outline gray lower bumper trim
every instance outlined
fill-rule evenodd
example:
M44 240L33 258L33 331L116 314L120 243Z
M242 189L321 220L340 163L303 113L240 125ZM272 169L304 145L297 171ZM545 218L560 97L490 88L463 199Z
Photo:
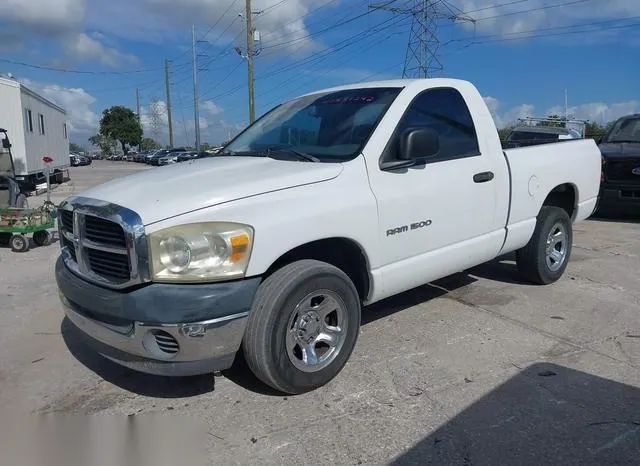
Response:
M251 308L254 296L261 282L260 278L252 278L230 282L205 284L165 284L153 283L137 289L122 291L106 289L83 280L69 271L60 257L56 263L55 270L56 280L60 291L68 300L85 309L110 318L131 321L161 323L198 322L246 312Z

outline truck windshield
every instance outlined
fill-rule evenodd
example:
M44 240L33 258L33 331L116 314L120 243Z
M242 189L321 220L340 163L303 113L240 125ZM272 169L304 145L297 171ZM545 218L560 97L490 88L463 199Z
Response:
M612 143L640 143L640 117L635 117L631 118L621 118L616 122L605 137L603 142Z
M287 149L309 156L310 160L326 162L341 162L357 157L376 126L390 105L400 92L401 88L361 88L356 89L312 94L289 101L274 108L255 122L226 146L221 154L263 153L270 154L270 150Z

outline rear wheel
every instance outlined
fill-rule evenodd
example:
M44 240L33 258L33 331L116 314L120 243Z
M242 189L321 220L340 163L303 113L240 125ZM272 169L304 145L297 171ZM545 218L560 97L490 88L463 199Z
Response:
M572 223L566 211L558 207L543 206L537 218L537 222L533 235L528 244L516 253L518 267L525 278L537 284L549 284L555 282L563 275L569 260L572 248Z
M310 391L326 384L342 370L353 350L359 331L361 310L359 298L355 286L344 272L330 264L313 260L301 260L280 268L264 281L256 294L243 342L244 355L250 369L264 383L279 391L291 394L297 394Z
M43 231L38 231L33 234L33 238L34 242L37 246L44 246L48 245L51 241L51 234L50 232L46 230L41 230Z

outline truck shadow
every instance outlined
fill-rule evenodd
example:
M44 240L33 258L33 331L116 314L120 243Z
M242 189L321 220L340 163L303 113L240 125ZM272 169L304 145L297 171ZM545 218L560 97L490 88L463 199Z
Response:
M71 322L65 317L61 324L61 331L62 337L70 352L79 362L105 380L125 390L139 395L160 398L179 398L196 396L214 391L214 374L181 378L158 376L140 373L121 366L100 355L86 344L81 334Z
M418 464L423 465L475 465L505 464L530 465L555 464L571 465L638 464L640 449L640 389L555 364L535 363L481 398L390 463L394 465Z

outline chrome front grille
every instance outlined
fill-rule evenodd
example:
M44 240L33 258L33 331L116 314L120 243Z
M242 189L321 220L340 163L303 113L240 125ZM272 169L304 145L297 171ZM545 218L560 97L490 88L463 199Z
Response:
M60 206L58 227L60 234L63 259L65 263L71 270L89 281L112 288L121 288L148 281L148 256L146 248L146 238L140 217L132 211L116 205L86 198L75 197L66 201Z

